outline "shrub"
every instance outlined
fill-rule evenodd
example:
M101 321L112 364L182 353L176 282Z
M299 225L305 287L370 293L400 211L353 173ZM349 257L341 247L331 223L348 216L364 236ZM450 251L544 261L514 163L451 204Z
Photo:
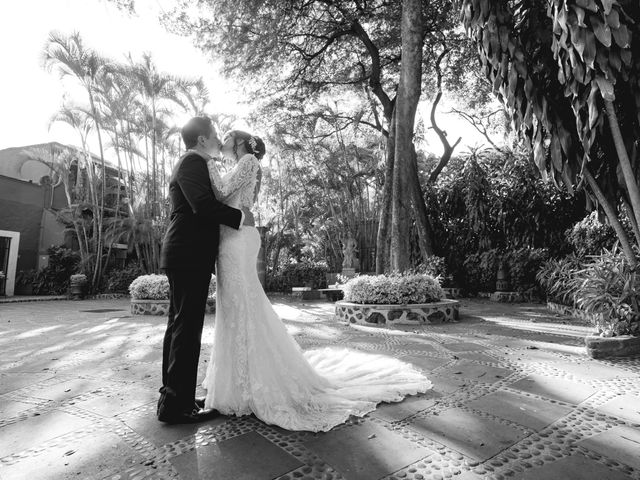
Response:
M48 266L38 271L32 283L33 287L33 293L40 295L56 295L65 294L68 289L70 276L78 271L80 263L80 257L78 253L66 248L62 246L52 246L47 251L49 258Z
M274 291L290 292L292 287L305 286L309 286L315 289L322 288L326 288L327 284L326 277L328 270L326 263L322 262L301 261L286 265L281 272L274 273L270 272L267 276L267 290Z
M289 293L291 290L291 286L286 278L281 274L277 274L268 272L266 276L266 290L272 292L284 292Z
M106 276L105 283L104 285L108 293L127 293L130 285L136 278L144 274L143 269L137 264L133 263L122 269L111 269Z
M579 284L579 273L582 268L582 264L579 258L573 254L561 259L550 259L543 263L536 275L537 280L546 292L548 300L570 306L575 306L576 302L575 294Z
M363 275L350 279L344 286L344 299L350 302L366 304L404 304L427 303L439 301L445 295L438 281L431 276L422 274L394 274L390 275Z
M298 286L310 286L315 289L322 288L326 288L326 274L328 270L326 263L320 262L301 261L287 265L283 270L282 274L288 281L291 287Z
M638 276L638 267L632 267L624 255L605 250L602 255L588 263L579 273L581 279L579 287L576 292L576 302L577 306L592 316L596 328L599 334L607 337L621 335L640 335L640 276Z
M142 275L135 279L129 286L129 292L132 299L165 300L169 299L169 283L166 275L151 274L149 275Z
M31 295L33 292L33 285L35 280L37 276L37 272L34 268L29 270L21 270L17 272L16 277L15 284L15 288L16 294L24 294Z
M466 290L470 292L479 292L477 291L492 292L495 290L497 273L500 261L500 254L497 249L493 249L482 252L468 255L464 261Z
M169 284L167 276L163 274L151 274L149 275L142 275L136 278L129 286L129 292L132 299L141 300L169 300ZM215 298L216 294L216 276L212 275L210 280L208 298Z
M536 279L536 274L544 262L549 258L549 251L545 249L522 248L509 251L504 254L503 258L508 270L508 279L511 289L520 293L525 293L534 295L539 297L542 290L539 283Z
M614 230L610 225L602 223L598 218L597 211L594 211L565 232L567 239L574 251L580 258L589 255L599 255L605 249L611 249L615 242L617 237Z

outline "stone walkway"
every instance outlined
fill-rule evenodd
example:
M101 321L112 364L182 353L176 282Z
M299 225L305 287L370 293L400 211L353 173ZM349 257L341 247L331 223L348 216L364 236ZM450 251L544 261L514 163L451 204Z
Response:
M290 432L264 424L253 417L233 418L223 417L198 425L167 426L154 419L165 318L130 316L126 300L59 301L0 304L0 479L254 479L473 479L486 478L610 480L630 478L640 480L640 358L595 361L585 356L582 339L590 329L583 322L551 314L541 305L509 305L463 299L459 324L389 330L375 327L350 327L333 321L333 304L321 301L304 303L280 296L273 303L303 348L334 345L393 355L426 370L435 385L431 391L396 404L384 404L364 419L355 419L327 433ZM208 316L203 344L211 342L213 316ZM201 357L201 376L210 352L205 345Z

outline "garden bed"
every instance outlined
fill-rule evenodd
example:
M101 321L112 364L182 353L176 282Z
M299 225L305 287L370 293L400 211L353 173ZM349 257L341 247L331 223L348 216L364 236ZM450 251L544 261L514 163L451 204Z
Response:
M341 321L352 324L370 325L374 324L395 325L419 325L436 324L457 321L459 314L459 302L455 300L444 299L437 302L418 304L407 304L403 305L391 304L362 304L344 301L336 301L335 313L337 318Z

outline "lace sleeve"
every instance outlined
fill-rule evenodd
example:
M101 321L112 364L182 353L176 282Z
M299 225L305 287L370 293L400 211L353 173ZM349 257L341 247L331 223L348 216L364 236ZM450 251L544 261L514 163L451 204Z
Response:
M221 186L220 190L223 197L228 197L256 181L260 166L259 162L254 155L247 154L241 158L235 168L221 179Z
M217 168L215 159L207 159L207 167L209 172L209 176L213 190L215 195L218 200L223 200L225 196L224 197L223 190L223 183Z

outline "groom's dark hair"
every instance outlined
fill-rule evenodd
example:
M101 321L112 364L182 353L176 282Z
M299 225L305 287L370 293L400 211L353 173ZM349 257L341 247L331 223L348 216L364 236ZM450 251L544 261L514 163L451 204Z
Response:
M197 144L199 135L209 138L213 130L212 120L208 117L204 116L198 116L192 118L185 124L181 130L181 135L186 148L194 148Z

